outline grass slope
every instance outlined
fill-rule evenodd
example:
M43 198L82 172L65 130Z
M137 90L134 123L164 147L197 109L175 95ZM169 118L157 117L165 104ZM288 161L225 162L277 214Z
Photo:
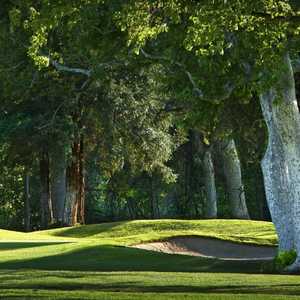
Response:
M189 235L194 235L217 238L236 242L266 245L275 245L277 240L273 224L269 222L238 220L147 220L137 221L120 222L81 226L76 227L50 230L32 233L32 236L48 237L71 238L83 238L91 240L97 240L103 243L125 245L135 244L141 242L158 240L174 236Z
M24 233L14 231L4 230L0 229L0 241L3 240L5 240L6 241L10 239L15 240L21 240L26 239L26 234Z
M265 245L275 245L276 237L272 224L265 222L217 220L202 221L160 220L158 221L138 221L102 224L50 230L26 234L0 230L0 299L7 299L154 299L233 299L253 299L254 295L258 299L296 299L300 292L299 279L294 276L259 275L263 266L261 262L235 262L159 253L124 247L124 246L144 241L152 241L178 235L196 235L212 237L244 243L251 243Z

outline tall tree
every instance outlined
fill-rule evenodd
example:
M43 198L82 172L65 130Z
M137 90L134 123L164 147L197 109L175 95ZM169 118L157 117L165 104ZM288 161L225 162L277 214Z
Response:
M145 46L147 41L171 34L180 27L183 33L181 43L170 44L171 48L182 46L195 54L198 58L199 71L194 77L189 71L188 76L199 96L199 100L211 97L209 81L214 83L214 87L227 98L238 91L247 93L255 91L261 95L261 102L265 120L269 128L269 139L270 143L262 166L264 173L267 198L273 219L279 238L279 250L289 250L295 248L299 255L294 265L290 267L291 271L298 270L300 266L300 236L298 232L300 224L298 220L299 192L300 184L296 181L299 177L297 169L299 159L298 142L299 114L296 104L293 73L290 57L295 58L299 49L299 5L294 1L212 1L201 1L201 3L188 1L150 1L142 0L131 2L126 6L119 17L121 27L128 32L129 42L138 53ZM280 182L273 182L272 173L280 174ZM215 83L217 77L219 82L217 87ZM205 73L206 67L211 72ZM279 148L282 155L277 155ZM203 76L207 81L203 84ZM283 213L279 216L278 209ZM209 74L215 77L209 79ZM275 124L277 138L275 138ZM287 236L290 242L286 243Z

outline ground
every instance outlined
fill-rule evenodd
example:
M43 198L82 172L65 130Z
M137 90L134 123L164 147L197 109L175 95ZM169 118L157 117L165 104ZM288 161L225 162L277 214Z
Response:
M161 220L157 221L138 221L82 226L44 231L29 234L0 230L0 299L143 299L230 299L297 299L300 295L299 277L295 276L268 274L271 270L271 262L253 261L227 261L215 259L160 253L127 247L127 246L141 243L160 240L176 236L201 236L242 243L267 246L276 245L276 235L272 224L267 222L221 220L199 221Z

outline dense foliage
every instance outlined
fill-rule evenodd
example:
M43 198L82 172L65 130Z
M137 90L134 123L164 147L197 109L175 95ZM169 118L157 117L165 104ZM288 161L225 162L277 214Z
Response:
M93 0L51 1L45 0L29 1L6 1L0 11L0 146L0 227L5 228L22 228L29 230L45 227L130 219L175 218L240 217L234 212L234 196L247 203L250 218L270 221L260 164L268 141L267 132L259 104L259 95L278 83L283 68L282 58L288 50L291 59L297 58L299 53L300 15L297 1L280 0L186 1L149 1ZM210 198L209 187L217 194L217 215L207 215ZM234 164L236 181L231 183L227 165ZM234 145L232 158L224 156L226 146ZM214 180L208 184L207 156Z

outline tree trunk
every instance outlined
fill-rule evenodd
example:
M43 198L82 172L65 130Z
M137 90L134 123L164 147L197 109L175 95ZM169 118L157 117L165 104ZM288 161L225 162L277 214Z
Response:
M244 188L242 181L241 166L236 147L235 143L233 139L226 139L218 143L220 147L220 152L223 163L223 167L226 184L226 189L228 194L231 211L232 217L238 219L249 219L248 209L246 203Z
M64 211L64 221L65 225L73 226L73 225L77 224L78 202L78 192L79 174L80 170L79 163L78 159L80 151L80 142L74 142L72 148L72 160L70 164L67 168L67 176L66 195Z
M133 204L134 200L133 198L130 198L126 200L127 208L128 208L129 218L132 220L136 219L136 210Z
M200 134L194 131L193 134L193 139L198 157L200 157L202 164L203 178L205 190L205 203L204 214L205 218L211 218L209 219L217 218L217 193L215 179L215 171L211 151L211 147L205 145Z
M78 181L78 222L81 224L85 224L85 186L84 167L84 161L85 163L84 154L84 144L83 137L81 137L80 144L80 146L78 160L79 168Z
M49 223L51 223L53 219L53 215L51 201L50 187L49 168L49 157L48 152L44 151L41 153L40 162L40 177L41 189L40 200L41 222L41 227L44 229L48 228Z
M206 200L205 217L213 219L213 218L217 218L217 194L215 182L215 174L213 162L211 153L210 149L207 149L204 154L203 157L202 164L203 162L203 170L204 182L205 186Z
M66 160L65 151L63 147L59 148L61 149L56 149L53 153L51 161L51 195L53 207L54 222L58 224L63 224L64 214L64 210L66 195Z
M26 232L30 232L31 230L31 209L30 204L31 200L30 189L30 176L28 172L26 172L25 175L24 185L25 195L24 215L24 228Z
M157 189L158 189L154 175L151 175L149 179L150 179L150 203L151 217L152 219L156 219L159 218L160 214L158 200L158 194Z
M296 262L289 269L289 271L300 271L300 224L299 220L300 214L300 119L295 90L295 83L290 58L286 54L284 61L285 69L277 87L272 89L260 96L261 105L264 117L268 128L269 134L268 148L262 162L262 168L264 176L265 188L266 195L272 218L276 228L279 240L279 251L287 251L295 248L298 254Z
M71 163L67 168L67 180L66 197L64 211L64 223L67 225L72 226L78 223L84 224L85 220L85 193L84 170L84 157L83 140L81 139L78 141L74 142L72 149L72 159Z

